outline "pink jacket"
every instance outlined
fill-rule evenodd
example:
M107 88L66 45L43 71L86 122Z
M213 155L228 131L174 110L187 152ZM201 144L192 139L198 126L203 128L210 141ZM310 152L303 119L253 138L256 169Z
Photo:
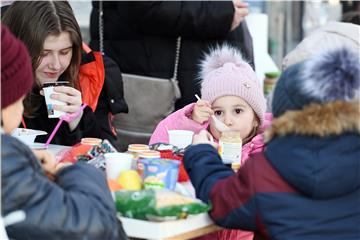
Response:
M209 122L205 122L204 124L200 124L194 121L190 117L194 107L194 102L177 111L173 113L159 123L156 128L151 137L149 144L161 142L168 143L169 141L167 130L177 130L175 129L184 130L189 130L197 133L204 129L208 129ZM249 154L254 153L260 152L264 149L264 144L262 134L267 127L271 124L272 118L272 113L265 113L265 120L260 129L259 134L255 136L252 140L244 145L243 146L241 164L243 164L249 156Z
M168 143L169 141L167 130L190 130L196 133L200 132L203 129L208 129L209 122L203 123L205 124L200 124L192 120L190 117L192 113L195 103L192 103L177 111L173 113L159 123L156 128L151 137L149 144L152 144L160 142ZM264 145L262 134L267 127L271 124L272 118L272 113L265 113L265 120L260 129L259 134L254 137L251 141L244 145L242 149L242 155L241 164L243 164L249 156L249 154L263 151ZM220 231L206 235L202 237L198 238L198 240L208 240L212 239L229 240L253 240L253 233L251 232L244 231L232 229L225 229Z

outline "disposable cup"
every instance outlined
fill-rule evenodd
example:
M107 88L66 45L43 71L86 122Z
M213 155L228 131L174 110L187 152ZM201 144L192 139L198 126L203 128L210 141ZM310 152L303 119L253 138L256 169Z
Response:
M133 158L132 154L114 152L116 153L107 153L104 155L105 159L106 167L106 173L108 178L113 179L117 179L122 171L129 170L131 169Z
M56 110L54 109L54 105L66 105L66 103L64 102L53 99L50 97L54 92L54 87L57 86L67 85L70 83L66 81L58 81L56 82L47 82L43 84L43 88L45 99L46 104L49 118L58 118L65 114L65 112Z
M186 130L168 130L169 139L169 143L179 148L184 148L191 144L194 133L194 132Z

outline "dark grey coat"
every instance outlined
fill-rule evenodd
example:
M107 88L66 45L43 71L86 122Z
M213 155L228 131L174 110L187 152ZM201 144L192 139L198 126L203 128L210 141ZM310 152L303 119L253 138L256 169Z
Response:
M21 222L11 225L6 228L7 233L11 239L125 239L119 236L122 229L116 216L115 205L108 189L104 174L99 170L87 164L76 164L65 168L58 173L56 183L48 180L38 161L29 148L16 139L8 135L1 134L1 179L2 215L4 216L16 210L24 210L27 218Z

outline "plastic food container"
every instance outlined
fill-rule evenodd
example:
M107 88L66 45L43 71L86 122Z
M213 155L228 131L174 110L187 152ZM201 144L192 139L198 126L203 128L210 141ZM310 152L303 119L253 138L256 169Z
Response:
M128 151L131 152L138 152L147 151L149 150L149 146L144 144L131 144L129 145L128 146Z
M81 144L88 145L93 145L91 146L100 145L102 143L102 139L98 138L82 138L81 140Z
M157 159L161 158L161 155L159 151L151 150L147 151L144 151L139 153L136 166L137 171L142 178L143 178L144 166L143 161L142 163L141 159Z
M46 135L47 133L48 132L38 130L21 128L16 128L11 134L12 136L17 138L24 143L29 146L34 145L34 143L36 136L41 135Z
M139 161L144 165L143 174L143 181L145 189L159 189L166 188L174 191L177 182L179 170L179 163L181 162L167 159L140 159Z

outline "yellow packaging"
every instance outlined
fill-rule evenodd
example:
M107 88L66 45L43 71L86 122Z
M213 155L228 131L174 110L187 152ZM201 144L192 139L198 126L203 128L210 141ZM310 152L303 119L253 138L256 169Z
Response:
M221 157L224 164L233 164L236 169L237 170L240 166L242 150L242 140L239 132L230 131L228 132L223 132L219 140L219 145L218 152Z

